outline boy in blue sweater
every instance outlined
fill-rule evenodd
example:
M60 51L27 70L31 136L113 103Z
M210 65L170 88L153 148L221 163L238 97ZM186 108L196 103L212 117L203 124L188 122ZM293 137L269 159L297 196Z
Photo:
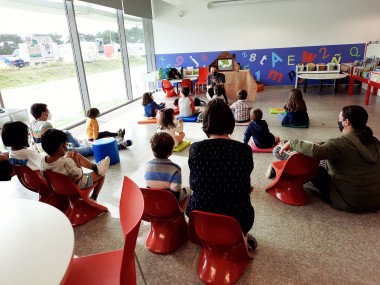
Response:
M248 143L249 139L252 138L257 148L261 148L262 149L271 147L276 144L280 143L280 139L278 136L274 136L269 130L268 126L265 120L262 120L263 113L261 109L256 109L251 112L251 116L252 122L248 126L244 134L244 143Z

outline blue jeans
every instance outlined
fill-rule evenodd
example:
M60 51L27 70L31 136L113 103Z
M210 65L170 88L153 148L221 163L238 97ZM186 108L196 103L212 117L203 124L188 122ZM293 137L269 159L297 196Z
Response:
M89 147L81 145L77 139L73 137L73 136L69 131L65 130L62 131L65 132L67 136L67 142L70 143L71 143L72 147L69 147L68 150L74 150L78 152L80 154L86 157L86 156L90 156L94 155L94 153L92 147Z
M64 134L65 132L67 136L67 142L72 144L73 147L82 147L82 146L77 139L73 137L73 136L69 131L65 130L63 130Z
M93 149L94 148L85 146L82 146L78 147L69 147L68 149L69 151L74 150L85 157L87 156L91 156L94 155Z

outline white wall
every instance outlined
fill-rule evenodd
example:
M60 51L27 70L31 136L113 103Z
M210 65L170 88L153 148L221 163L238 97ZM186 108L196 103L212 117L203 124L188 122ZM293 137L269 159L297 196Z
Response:
M155 42L156 54L215 51L291 47L322 45L349 44L380 40L380 0L298 0L219 7L207 9L207 0L183 0L184 5L176 7L160 0L153 0L153 26ZM183 10L183 17L178 16L178 10Z

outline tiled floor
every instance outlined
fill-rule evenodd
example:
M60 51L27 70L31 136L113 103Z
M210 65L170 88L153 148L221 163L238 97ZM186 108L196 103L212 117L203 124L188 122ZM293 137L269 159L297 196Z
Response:
M256 213L255 221L251 232L257 239L259 245L254 258L237 284L354 284L380 284L380 229L379 225L380 213L352 214L335 210L322 202L315 196L311 189L307 187L310 201L307 205L298 207L285 205L266 193L263 188L271 182L265 176L265 171L274 158L271 154L253 154L255 166L251 176L255 189L251 196ZM126 127L126 138L132 138L135 144L127 150L120 151L121 163L110 167L103 190L98 198L98 202L108 207L110 211L84 225L75 228L75 255L83 255L121 248L123 244L118 209L123 174L129 176L140 186L144 186L143 179L144 163L152 157L148 139L155 131L155 125L137 125L136 121L142 117L141 101L137 101L120 109L99 118L102 130L116 130L120 127ZM332 89L324 88L321 95L317 94L318 89L309 87L305 97L311 122L309 129L293 129L281 127L277 115L269 115L269 107L282 107L288 95L289 87L283 88L269 88L258 94L255 106L261 108L272 132L284 139L298 138L313 141L321 141L340 135L337 124L338 113L344 105L357 104L364 106L364 92L356 91L354 96L347 96L344 86L336 95L331 94ZM136 255L141 268L137 267L138 284L202 284L196 272L200 247L188 242L171 255L157 255L149 252L144 245L150 224L142 221L136 248ZM36 195L24 189L15 177L11 182L2 183L0 197L25 197L37 200ZM365 106L369 114L369 126L380 139L380 99L371 95L370 105ZM206 138L199 123L185 123L186 139L195 142ZM174 153L171 159L182 167L184 183L188 183L189 173L187 162L188 148L180 153ZM236 140L242 140L245 126L237 126L232 136ZM84 134L84 126L72 130L75 135ZM159 94L162 100L172 101L174 99L165 99Z

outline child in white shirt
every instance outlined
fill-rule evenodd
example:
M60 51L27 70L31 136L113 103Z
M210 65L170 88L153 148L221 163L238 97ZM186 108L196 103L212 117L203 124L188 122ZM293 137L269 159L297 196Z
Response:
M196 107L195 108L193 99L190 96L189 98L190 90L188 87L181 87L180 92L180 98L178 102L179 114L182 117L191 117L200 112L202 110L198 107Z
M166 109L163 109L161 112L159 124L157 131L158 132L165 132L171 135L174 141L175 142L174 147L178 146L178 144L182 142L185 136L185 134L183 131L183 120L179 118L177 122L175 122L175 119L174 110L170 108Z
M37 150L28 148L29 144L28 135L29 137L28 127L26 124L20 121L16 121L12 122L8 122L4 124L1 135L4 145L11 148L9 154L9 162L13 165L24 165L28 166L31 170L40 170L42 156Z
M93 172L87 173L83 173L82 167L91 168L92 164L90 161L88 166L81 156L74 150L70 152L66 153L68 151L66 142L67 138L65 133L59 130L53 129L49 129L42 135L41 139L42 147L47 154L42 161L41 170L49 170L63 174L68 176L77 184L80 189L84 189L93 186L94 182L98 182L94 189L90 198L96 201L98 195L104 183L105 174L109 168L110 159L108 156L97 164L98 169L98 173Z

